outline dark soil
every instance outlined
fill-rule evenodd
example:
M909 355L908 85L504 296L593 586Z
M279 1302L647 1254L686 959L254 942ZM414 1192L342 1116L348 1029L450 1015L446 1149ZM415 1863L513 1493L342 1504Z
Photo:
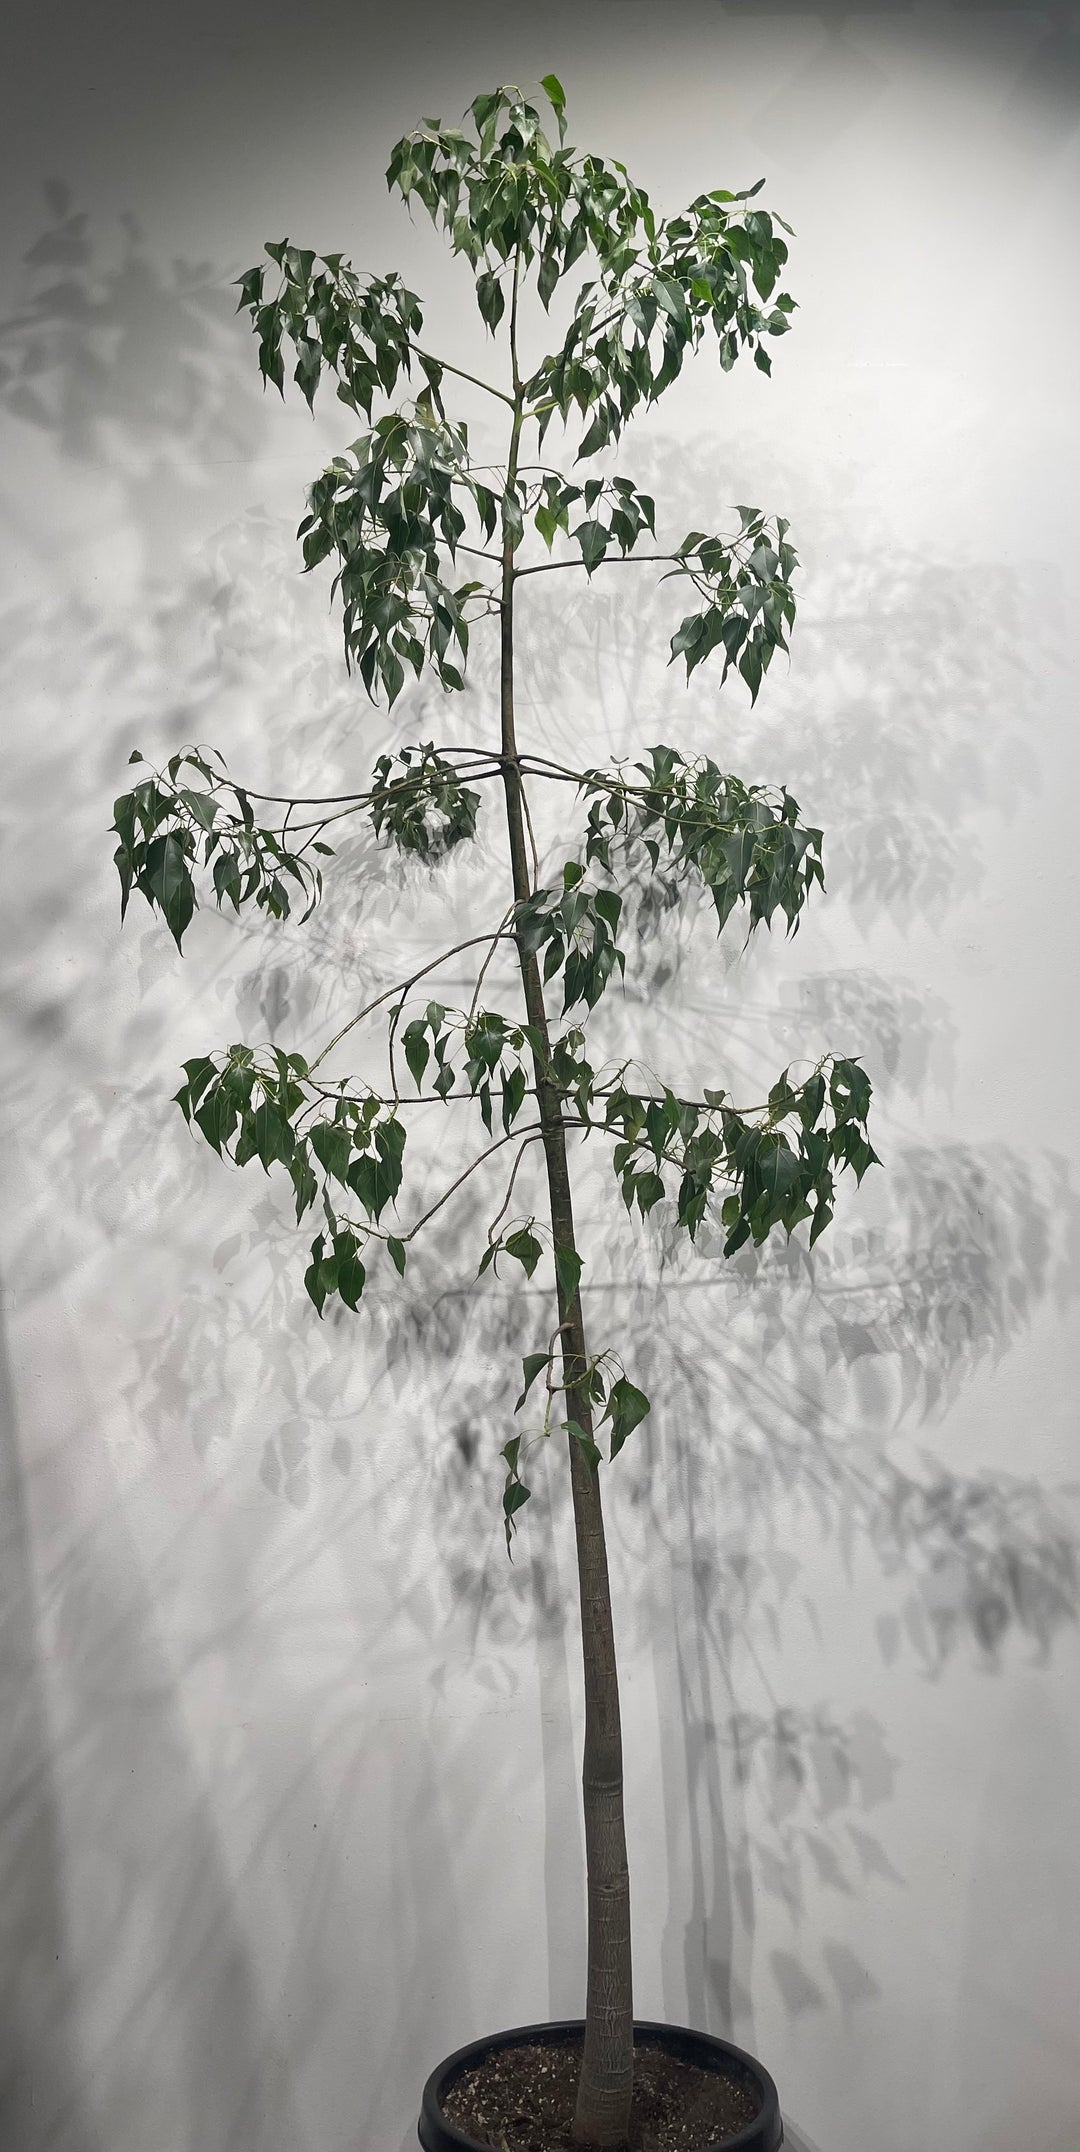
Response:
M581 2152L570 2137L583 2047L581 2034L569 2040L496 2049L480 2064L466 2069L443 2094L440 2105L443 2118L478 2144L502 2152ZM745 2080L688 2064L658 2045L636 2045L628 2152L703 2152L728 2142L753 2121L761 2105L754 2087Z

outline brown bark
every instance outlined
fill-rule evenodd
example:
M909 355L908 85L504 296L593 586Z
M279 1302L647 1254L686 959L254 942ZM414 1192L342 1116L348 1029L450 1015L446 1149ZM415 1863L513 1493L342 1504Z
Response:
M585 1727L582 1782L586 1848L588 1939L584 2054L573 2131L576 2144L613 2148L626 2145L633 2078L633 2021L629 1886L625 1839L620 1707L605 1537L599 1478L573 1438L568 1438L579 1586L585 1701ZM575 1249L576 1242L565 1132L560 1100L548 1077L549 1038L542 983L536 958L518 949L527 1016L544 1046L534 1060L555 1247ZM504 527L501 600L501 755L515 899L524 901L532 887L527 858L521 775L514 721L513 545ZM588 1364L579 1292L568 1295L557 1286L568 1413L590 1437L593 1431L591 1399L575 1388ZM508 487L515 483L521 420L520 385L515 377L515 412L507 474Z

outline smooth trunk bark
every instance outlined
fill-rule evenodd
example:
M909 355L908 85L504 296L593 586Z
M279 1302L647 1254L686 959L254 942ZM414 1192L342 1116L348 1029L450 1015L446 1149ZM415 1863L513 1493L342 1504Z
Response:
M629 1887L625 1839L620 1705L600 1483L577 1443L568 1436L578 1569L585 1698L585 1729L582 1779L587 1869L588 1940L585 2044L573 2132L575 2143L615 2149L626 2145L633 2078L633 2019ZM555 1247L575 1249L576 1243L564 1124L559 1097L547 1079L548 1025L537 958L518 950L527 1016L544 1044L534 1061ZM521 780L514 721L513 547L504 529L501 604L501 754L515 899L522 902L531 892ZM572 1386L587 1370L587 1352L579 1292L568 1295L558 1286L565 1384ZM593 1432L591 1400L571 1387L566 1392L567 1412L589 1436ZM515 484L521 421L520 395L515 381L516 404L507 475L508 486Z

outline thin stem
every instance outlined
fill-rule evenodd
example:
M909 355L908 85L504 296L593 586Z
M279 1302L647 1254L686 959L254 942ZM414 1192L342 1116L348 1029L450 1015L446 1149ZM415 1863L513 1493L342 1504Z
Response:
M513 902L507 909L494 936L478 973L472 998L466 1018L466 1026L471 1023L476 1007L483 980L496 948L499 939L507 937L504 931L515 909Z
M513 389L511 404L516 416L520 408L522 387L518 366L517 336L518 305L522 256L520 239L515 247L509 332L509 341Z
M396 995L404 996L412 985L455 955L471 947L488 942L491 937L486 933L468 939L439 955L406 979L393 985L367 1005L336 1034L310 1065L310 1071L317 1067L348 1032L354 1028L376 1009Z
M611 555L596 563L596 567L611 565L636 565L647 562L677 561L682 557L675 554L658 553L652 554L628 553L624 555ZM545 561L513 571L516 580L539 573L563 569L585 569L584 560Z
M425 352L417 345L410 341L409 348L421 359L426 359L443 370L471 383L514 408L514 397L504 391L445 360Z
M508 1209L518 1169L528 1145L543 1135L542 1129L538 1123L531 1133L526 1135L514 1162L503 1203L488 1227L487 1236L488 1246L492 1243L496 1228Z
M409 1231L401 1236L404 1241L411 1240L450 1198L472 1173L498 1150L521 1134L521 1130L514 1130L500 1138L474 1159L471 1163L444 1192L436 1202L413 1226ZM539 1135L543 1133L539 1123L534 1128L528 1131L529 1135Z
M540 886L540 872L538 848L527 794L522 784L520 796L528 834L533 868L533 881L534 889Z
M491 561L498 565L500 560L500 555L467 544L457 539L452 546L449 540L444 539L440 541L452 552L462 552Z
M415 777L396 780L389 786L377 786L373 790L356 794L334 795L267 795L228 777L223 776L215 782L255 800L291 806L352 803L357 807L370 803L377 798L386 797L415 783ZM488 748L440 747L434 750L440 754L459 754L494 763L496 767L489 772L472 772L473 776L498 775L501 771L501 759L496 751Z

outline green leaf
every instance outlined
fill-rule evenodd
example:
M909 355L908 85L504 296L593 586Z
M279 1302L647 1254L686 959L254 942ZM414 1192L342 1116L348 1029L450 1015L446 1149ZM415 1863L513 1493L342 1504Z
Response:
M541 78L541 86L547 95L555 113L561 144L565 142L565 93L557 76L551 73Z
M294 1146L291 1126L271 1103L264 1100L252 1115L252 1134L256 1151L266 1171L274 1160L286 1160Z
M494 332L505 311L505 298L499 279L492 272L484 272L477 278L476 292L479 309L489 332Z
M220 1081L208 1093L206 1098L194 1115L195 1122L213 1149L220 1155L223 1144L228 1142L236 1126L237 1112L235 1103Z
M154 839L147 848L145 870L146 881L163 914L178 948L182 948L182 936L193 915L195 905L194 888L185 853L178 838L170 834Z
M560 265L557 255L546 251L541 255L537 278L537 288L542 303L546 311L560 276ZM550 545L552 539L548 538L546 542ZM539 525L539 515L537 519Z
M567 1247L556 1247L554 1254L556 1274L561 1296L565 1304L571 1304L577 1292L582 1268L582 1259L575 1249Z
M609 540L609 532L603 524L593 518L581 523L572 534L579 545L587 574L591 577L593 570L604 558Z
M320 1164L328 1175L343 1183L347 1182L352 1141L351 1131L343 1125L327 1122L314 1124L309 1133L310 1146Z
M650 1399L624 1377L620 1377L610 1390L603 1417L610 1419L612 1428L610 1447L610 1459L615 1459L629 1435L651 1410Z
M508 1521L518 1509L519 1510L530 1497L530 1490L519 1481L511 1481L504 1491L503 1504L505 1514Z
M357 1254L358 1244L355 1235L347 1230L334 1236L334 1246L336 1266L336 1286L340 1298L352 1312L356 1312L365 1284L365 1269Z
M418 1090L422 1090L422 1078L431 1054L426 1035L426 1025L422 1019L417 1019L405 1029L403 1044L407 1063Z
M831 1207L823 1198L819 1198L813 1219L809 1240L809 1244L812 1249L820 1235L831 1221L833 1214Z
M512 546L516 548L520 543L523 536L524 526L521 505L516 493L508 487L503 497L503 517L504 527L510 538Z
M294 1151L288 1162L288 1170L293 1183L296 1200L296 1222L299 1223L305 1212L316 1199L318 1188L317 1181L308 1161L305 1149L301 1143Z
M530 1388L542 1370L550 1364L550 1355L546 1353L533 1353L523 1357L522 1364L523 1368L524 1386L514 1408L515 1413L520 1410L527 1398Z
M634 1192L640 1211L643 1217L665 1197L665 1185L661 1175L654 1171L647 1171L637 1176L634 1186Z
M406 1249L401 1240L388 1234L387 1239L387 1247L399 1275L404 1275L406 1264Z
M602 1461L602 1455L593 1438L575 1421L571 1420L566 1423L566 1430L571 1440L575 1442L585 1457L592 1471L596 1471Z
M506 1253L521 1262L527 1277L531 1278L537 1266L542 1250L540 1243L527 1227L507 1237L503 1245Z
M504 1074L502 1088L502 1121L504 1130L508 1133L523 1103L527 1087L527 1079L524 1071L520 1066L511 1069Z
M348 1171L347 1183L371 1216L378 1220L388 1201L392 1199L400 1182L400 1170L396 1174L389 1162L382 1158L373 1158L368 1154L354 1160Z
M601 890L596 893L594 901L597 914L609 928L613 935L617 931L622 905L622 898L614 891Z
M856 1061L849 1059L833 1059L828 1093L839 1123L852 1119L864 1122L870 1106L871 1088L869 1079Z
M336 1269L332 1258L328 1259L324 1256L325 1236L320 1232L311 1245L311 1262L305 1272L304 1281L305 1287L321 1319L323 1308L328 1291L332 1290Z
M179 1104L186 1120L190 1123L191 1114L215 1072L215 1065L209 1057L200 1057L186 1061L183 1065L188 1081L174 1097L173 1102Z
M543 969L543 979L545 983L549 981L559 969L564 957L564 944L558 935L553 934L548 942Z

